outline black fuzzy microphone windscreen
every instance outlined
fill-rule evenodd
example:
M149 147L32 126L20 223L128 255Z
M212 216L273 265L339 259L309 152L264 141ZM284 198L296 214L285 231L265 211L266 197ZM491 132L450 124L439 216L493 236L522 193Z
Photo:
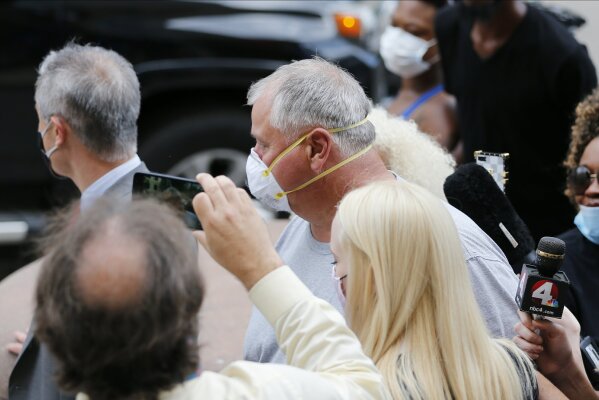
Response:
M516 212L506 196L500 189L486 169L475 163L467 163L456 169L454 173L447 178L444 184L444 192L449 203L466 214L486 233L494 240L503 251L515 272L519 274L523 262L530 262L530 257L535 248L535 244L528 228Z

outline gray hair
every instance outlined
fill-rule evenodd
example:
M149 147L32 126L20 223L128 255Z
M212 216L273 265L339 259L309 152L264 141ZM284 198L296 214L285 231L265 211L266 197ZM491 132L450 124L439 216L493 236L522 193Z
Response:
M40 65L36 84L35 101L41 116L47 121L53 115L58 115L66 119L76 135L89 150L105 161L115 161L130 158L137 150L137 119L139 115L141 97L138 80L131 64L116 52L99 47L70 43L60 50L50 52Z
M247 94L248 105L252 105L263 95L273 96L270 117L270 124L288 137L289 142L301 134L318 127L329 129L350 126L366 118L371 108L370 102L363 89L351 74L339 67L320 58L316 58L296 61L278 68L275 72L252 85ZM342 154L346 157L361 150L375 140L375 129L369 121L359 126L333 134L334 141L339 147Z

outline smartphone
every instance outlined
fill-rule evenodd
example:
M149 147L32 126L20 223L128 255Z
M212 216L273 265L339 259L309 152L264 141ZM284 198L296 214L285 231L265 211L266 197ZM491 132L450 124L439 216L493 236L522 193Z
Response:
M508 173L507 162L509 158L509 153L500 153L484 152L480 150L474 152L474 157L477 164L482 166L490 173L494 180L502 191L505 192L505 187L508 181Z
M197 181L168 175L153 173L135 173L133 181L133 195L149 198L153 198L174 208L180 215L187 227L194 230L202 230L201 224L193 209L192 202L195 195L203 191L202 187Z

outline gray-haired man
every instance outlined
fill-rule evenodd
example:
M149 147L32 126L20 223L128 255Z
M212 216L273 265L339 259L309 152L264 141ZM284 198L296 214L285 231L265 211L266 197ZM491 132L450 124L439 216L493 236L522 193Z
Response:
M80 208L83 213L100 197L109 196L117 201L130 201L133 176L136 172L148 172L146 167L137 155L137 120L140 108L140 97L139 82L131 64L116 52L99 47L70 43L60 50L50 52L40 65L35 94L35 105L39 120L40 144L41 150L53 174L71 179L81 192ZM72 397L59 392L53 380L53 360L45 347L29 334L9 379L9 399L64 399Z
M376 180L391 180L396 179L387 169L376 151L371 149L375 136L374 126L365 119L370 111L370 102L357 81L345 71L321 59L312 59L295 62L281 67L275 72L252 86L248 94L248 102L252 107L252 135L257 141L248 160L248 185L254 196L266 204L281 210L290 209L298 215L287 226L276 246L278 253L313 293L343 311L342 300L338 296L332 275L332 263L334 259L329 246L331 225L337 205L344 195L355 188ZM490 332L495 336L512 337L514 324L519 321L514 298L518 281L501 250L469 217L447 204L459 232L474 291ZM245 338L245 358L252 361L269 362L285 362L285 357L276 344L274 333L262 315L254 308Z

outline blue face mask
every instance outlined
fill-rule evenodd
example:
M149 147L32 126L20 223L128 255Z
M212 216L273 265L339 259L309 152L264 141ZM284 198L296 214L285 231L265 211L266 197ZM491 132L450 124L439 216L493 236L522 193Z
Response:
M575 225L576 225L584 237L586 237L590 241L598 245L599 245L599 207L590 207L579 205L580 210L574 220Z

